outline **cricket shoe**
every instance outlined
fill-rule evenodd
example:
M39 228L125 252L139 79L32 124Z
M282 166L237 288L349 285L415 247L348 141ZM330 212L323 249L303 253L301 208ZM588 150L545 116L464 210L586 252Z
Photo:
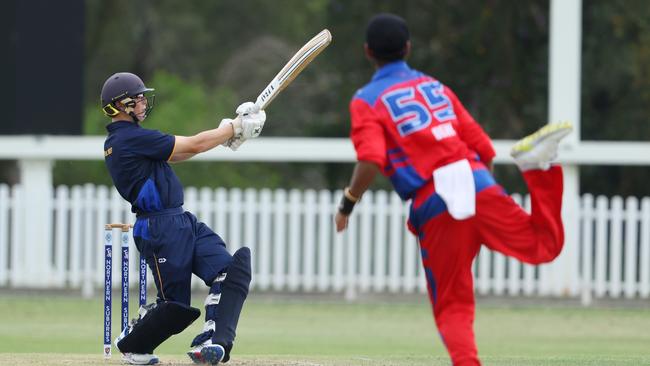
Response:
M133 365L155 365L159 363L159 359L156 355L152 354L144 354L126 353L122 353L122 359L125 363Z
M221 362L225 362L225 355L226 353L224 347L218 344L212 344L211 339L202 344L193 348L187 353L194 363L199 364L206 364L215 365Z
M225 360L225 356L226 352L223 346L216 344L211 344L203 347L200 352L204 362L211 365L215 365Z
M532 134L525 137L518 141L512 148L510 153L521 172L535 169L548 170L552 162L557 156L557 152L560 140L568 135L573 129L572 124L568 122L561 122L559 123L552 123L548 124Z
M213 345L211 340L215 330L215 324L213 320L209 320L205 322L202 333L201 333L194 338L190 346L191 348L187 354L193 362L197 364L201 364L206 363L201 354L202 348L206 346Z
M159 359L156 355L152 354L123 353L122 354L122 359L125 363L133 365L154 365L159 363ZM126 327L114 341L115 346L119 351L118 343L125 337L130 333L131 326Z
M203 343L195 346L193 345L191 349L187 353L188 357L196 364L205 364L206 362L203 358L202 354L201 353L202 348L206 346L211 345L211 340L208 340Z

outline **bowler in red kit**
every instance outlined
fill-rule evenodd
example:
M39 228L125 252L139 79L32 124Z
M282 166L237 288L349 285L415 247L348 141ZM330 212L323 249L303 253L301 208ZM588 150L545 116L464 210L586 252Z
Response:
M562 168L550 163L556 157L558 144L572 129L569 123L549 124L515 144L511 152L524 177L531 195L532 211L530 216L516 204L495 180L491 172L495 152L490 138L468 112L451 89L435 78L410 68L405 60L411 49L408 26L402 18L391 14L379 14L371 19L366 30L365 54L377 69L371 81L356 92L350 103L351 137L358 159L350 184L345 190L335 217L337 232L344 230L354 206L371 184L377 173L386 175L401 198L410 201L409 229L418 237L429 296L438 330L454 365L480 365L473 329L475 306L472 263L482 245L527 263L536 264L549 262L560 254L564 240L561 210L563 187Z

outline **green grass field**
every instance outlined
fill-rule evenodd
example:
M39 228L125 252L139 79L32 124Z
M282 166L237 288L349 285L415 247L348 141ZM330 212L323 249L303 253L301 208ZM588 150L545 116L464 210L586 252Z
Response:
M237 340L231 365L450 365L434 325L425 297L411 303L349 303L326 301L308 301L272 300L257 297L253 294L246 306L240 322ZM480 355L484 365L650 365L650 309L589 309L555 306L551 307L529 306L512 307L485 305L477 309L476 329ZM119 364L119 354L114 353L112 360L104 361L102 357L102 303L98 300L88 301L73 297L45 295L11 295L0 293L0 365L70 365ZM197 321L189 329L167 341L155 351L164 365L191 365L184 353L192 338L201 328L202 322ZM119 327L118 299L114 304L113 332L115 336ZM197 298L193 305L200 306L202 299Z

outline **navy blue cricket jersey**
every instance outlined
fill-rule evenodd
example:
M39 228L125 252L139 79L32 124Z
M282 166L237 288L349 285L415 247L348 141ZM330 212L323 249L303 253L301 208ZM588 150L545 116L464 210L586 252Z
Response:
M108 124L106 128L108 132L104 147L105 162L115 186L122 197L132 204L132 212L137 213L156 212L164 209L180 207L183 203L183 187L167 161L171 158L175 144L175 136L162 133L156 130L142 128L139 124L127 121L119 121Z

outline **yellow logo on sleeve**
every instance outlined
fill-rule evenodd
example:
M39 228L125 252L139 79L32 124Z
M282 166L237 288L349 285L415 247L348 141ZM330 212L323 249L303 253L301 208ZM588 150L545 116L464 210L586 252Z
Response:
M108 149L104 151L104 156L107 157L112 154L112 149L113 151L112 147L109 147Z

